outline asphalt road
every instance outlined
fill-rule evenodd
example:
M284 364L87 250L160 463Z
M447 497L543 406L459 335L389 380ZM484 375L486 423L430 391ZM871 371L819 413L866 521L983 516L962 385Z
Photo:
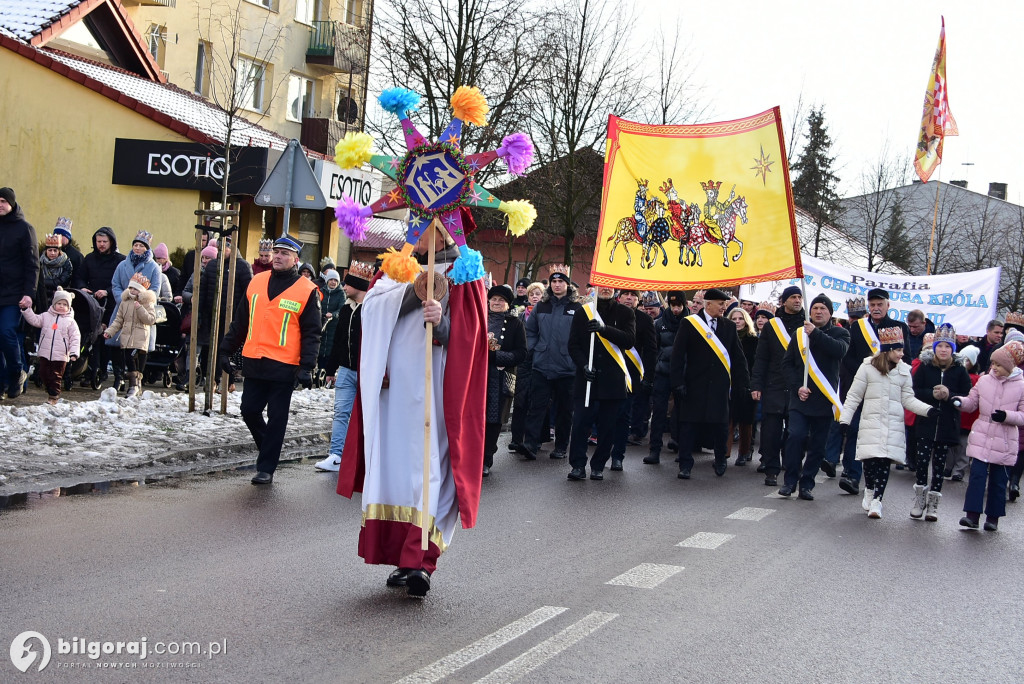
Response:
M479 526L457 532L424 601L383 585L390 568L364 565L356 554L360 504L334 494L334 475L314 473L310 461L282 466L271 488L250 486L250 472L231 472L62 498L43 497L0 512L0 681L392 682L396 681L649 682L1019 682L1024 680L1020 554L1023 530L1016 503L996 534L959 530L964 484L948 483L937 524L909 520L912 476L894 471L882 521L868 520L857 498L841 494L834 480L817 485L814 502L773 499L752 467L730 468L724 478L713 477L709 456L699 457L692 481L676 480L674 464L641 465L642 448L633 448L622 473L605 472L605 481L567 482L565 461L521 462L501 449L492 476L484 482ZM145 641L148 647L182 641L220 644L211 655L88 656L57 652L76 637L89 641ZM51 662L44 671L21 674L4 654L15 637L28 629L44 635L52 647ZM135 664L133 669L98 669L116 663ZM729 518L745 508L750 519Z

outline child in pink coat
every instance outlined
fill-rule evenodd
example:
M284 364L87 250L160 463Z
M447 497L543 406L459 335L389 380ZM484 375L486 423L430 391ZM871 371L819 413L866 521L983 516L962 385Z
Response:
M73 317L71 306L74 294L57 287L50 308L42 314L36 314L29 308L23 309L22 314L28 324L41 329L37 350L38 375L46 388L49 404L56 404L61 393L63 382L63 375L68 361L74 361L78 358L81 347L81 336L79 328Z
M954 405L967 413L979 409L979 416L972 428L968 439L967 454L972 460L964 507L965 515L958 523L964 527L977 530L984 503L986 518L984 525L986 531L997 531L999 518L1005 515L1006 492L1009 473L1017 458L1018 444L1018 426L1024 425L1024 374L1017 366L1024 361L1024 345L1013 340L992 353L990 371L981 377L966 397L954 397Z

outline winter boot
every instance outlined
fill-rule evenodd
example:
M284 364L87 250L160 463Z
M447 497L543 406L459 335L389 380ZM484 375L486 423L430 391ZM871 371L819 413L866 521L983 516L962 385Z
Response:
M927 494L927 502L925 514L925 520L931 522L937 521L937 509L942 496L940 492L930 491Z
M871 503L874 498L874 488L866 485L865 486L862 502L862 509L869 512Z
M882 516L882 499L874 498L870 503L868 514L868 517L874 519L880 519Z
M138 396L140 391L139 374L138 372L129 372L127 375L127 383L128 385L127 398L132 398Z
M919 519L923 516L926 503L926 487L923 485L914 484L914 501L910 515L913 519Z

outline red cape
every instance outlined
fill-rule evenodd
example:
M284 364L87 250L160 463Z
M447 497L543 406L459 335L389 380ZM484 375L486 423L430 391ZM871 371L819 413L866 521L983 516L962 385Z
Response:
M462 528L468 529L475 526L481 490L485 433L486 384L488 359L486 297L482 281L452 286L449 295L450 332L449 337L449 361L446 365L443 383L445 424ZM360 394L357 380L357 395L353 406L338 478L337 493L350 499L354 492L361 492L365 476L365 459ZM458 355L457 360L451 357L452 352ZM381 276L378 272L373 283Z

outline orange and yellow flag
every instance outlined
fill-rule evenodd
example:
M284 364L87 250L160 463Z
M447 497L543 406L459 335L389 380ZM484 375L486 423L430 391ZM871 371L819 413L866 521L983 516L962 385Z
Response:
M694 289L801 277L802 273L788 168L778 107L747 118L728 122L691 125L647 125L610 116L598 242L592 265L591 282L612 287L649 290Z
M941 161L944 136L958 136L958 129L949 107L946 77L946 49L944 21L943 17L939 40L925 96L919 140L915 156L914 167L922 182L928 181Z

